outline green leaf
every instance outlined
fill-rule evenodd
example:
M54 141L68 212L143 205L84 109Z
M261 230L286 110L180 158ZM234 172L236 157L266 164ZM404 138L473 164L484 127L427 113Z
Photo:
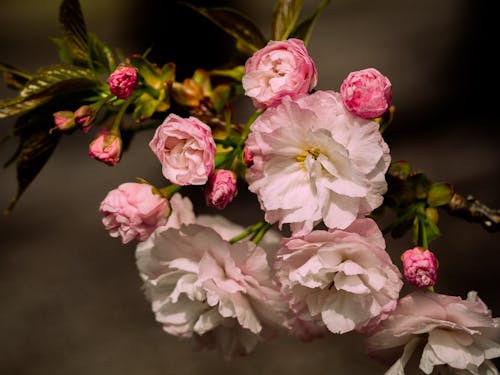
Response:
M36 76L29 80L25 86L21 91L19 95L20 98L29 98L31 99L46 96L57 95L69 92L73 92L92 87L96 87L100 84L93 72L87 69L77 67L68 65L52 65L40 68Z
M21 117L15 125L19 129L20 135L20 147L16 153L17 159L17 179L18 185L17 192L9 205L5 211L7 214L11 213L19 199L43 167L51 155L57 145L61 135L61 132L49 132L48 125L52 123L52 119L50 118L50 114L39 112L31 112L26 115Z
M230 78L237 81L237 82L241 82L243 76L245 72L245 69L243 65L239 65L231 69L218 69L212 70L208 73L212 76L217 76Z
M391 164L389 168L388 173L391 177L394 177L401 180L406 180L410 174L411 172L411 167L409 162L405 161L398 161L391 163Z
M418 199L424 199L426 198L431 185L429 180L426 175L420 172L417 172L408 177L407 181L409 185L415 193L415 197Z
M134 102L135 108L133 114L133 120L139 123L151 117L154 113L160 109L161 109L162 113L170 108L170 102L167 100L165 90L162 90L158 99L154 98L150 93L145 92Z
M236 39L238 49L249 56L266 45L266 40L259 28L246 16L235 9L222 7L208 8L196 7L188 3L182 3L185 5L196 11L210 20L231 36Z
M295 38L302 39L307 46L307 44L311 33L315 23L322 10L330 3L330 0L322 0L312 15L303 20L299 24L295 29L290 35L291 38Z
M429 191L427 195L427 203L432 207L436 207L445 205L449 203L453 194L454 190L452 185L445 183L435 183L430 186Z
M49 97L42 97L38 98L25 100L21 100L17 99L6 101L0 101L0 119L20 114L29 111L46 102L51 98Z
M92 65L96 70L100 72L109 74L113 72L116 66L116 62L112 51L108 45L103 41L98 38L95 34L89 33L88 37L88 41L89 55Z
M78 0L63 0L59 10L59 20L62 26L65 39L67 42L67 46L70 53L75 62L84 66L88 66L88 58L89 54L88 45L88 37L85 23L80 5Z
M3 73L4 83L5 81L6 86L13 89L20 90L31 77L30 73L27 73L8 64L0 63L0 69Z
M299 15L302 8L303 2L302 0L278 0L275 6L272 23L273 37L274 40L282 40L287 39L294 27Z

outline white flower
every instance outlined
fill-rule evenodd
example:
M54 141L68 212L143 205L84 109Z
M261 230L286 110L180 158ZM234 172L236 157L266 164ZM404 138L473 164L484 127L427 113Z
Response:
M187 337L211 335L195 339L200 342L210 341L209 337L225 337L218 345L223 350L228 348L228 335L243 340L237 345L229 345L233 351L225 352L226 357L239 353L243 350L248 353L265 334L264 329L280 326L283 322L282 313L285 307L278 290L272 282L265 250L248 241L231 244L225 240L213 229L195 224L191 224L177 229L158 230L149 240L138 245L136 252L138 268L145 283L146 294L151 301L156 320L162 324L165 331L173 335Z
M276 264L277 276L281 283L283 292L289 296L291 309L297 313L302 321L310 325L314 321L319 325L325 325L332 333L343 333L354 330L366 331L385 317L395 308L402 284L400 273L385 250L385 242L380 231L372 219L358 219L351 226L344 230L321 231L316 230L305 236L292 238L283 241L277 256L278 260ZM306 335L315 330L308 328Z
M400 352L401 356L386 373L386 375L403 375L405 367L412 356L416 353L421 353L419 368L426 374L431 374L435 368L439 374L499 375L491 359L500 356L500 322L498 318L493 319L485 304L478 298L476 292L470 292L466 301L456 297L427 292L418 291L410 294L400 300L397 307L392 313L376 330L367 340L369 350L372 355L382 358L388 353L395 353Z
M377 123L357 117L346 111L339 94L332 91L318 91L313 94L295 100L287 99L277 107L267 109L252 125L247 145L253 157L254 164L247 171L248 188L257 195L268 222L290 223L295 236L309 233L322 219L329 228L347 228L359 215L366 215L381 204L387 188L385 174L390 162L389 148L382 138Z

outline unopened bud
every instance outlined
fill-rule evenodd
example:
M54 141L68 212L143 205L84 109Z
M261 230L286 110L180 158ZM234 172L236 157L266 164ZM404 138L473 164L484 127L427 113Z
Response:
M214 207L218 209L224 209L233 199L237 192L237 179L234 172L227 170L218 170L211 175L206 185L204 192L207 206Z
M418 287L428 287L432 286L436 283L438 263L434 254L430 250L420 247L415 247L415 248L407 250L402 254L401 259L403 263L405 278L409 283Z
M138 84L138 73L136 69L128 66L123 65L116 68L114 72L109 76L108 81L111 93L118 98L123 99L127 99L133 92L137 88Z
M95 119L96 113L96 111L89 105L84 105L80 107L75 111L75 121L77 125L81 126L82 130L86 133L89 131L93 124Z
M73 112L69 111L60 111L53 113L54 122L56 126L57 129L62 130L67 130L71 129L76 126L75 125L75 116Z
M116 165L120 159L122 147L122 143L121 138L117 135L112 133L105 129L89 146L89 156L106 164L112 166Z

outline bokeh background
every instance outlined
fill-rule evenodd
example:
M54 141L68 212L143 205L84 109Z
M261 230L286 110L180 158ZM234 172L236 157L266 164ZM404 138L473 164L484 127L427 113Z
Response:
M134 260L134 244L124 245L108 236L101 225L97 207L108 191L139 176L161 186L164 182L157 162L147 146L153 132L139 134L119 165L113 169L88 158L87 149L93 133L85 135L80 132L64 138L56 152L10 216L0 216L0 374L95 374L257 374L382 374L385 368L364 355L362 337L352 334L333 336L304 344L288 337L259 345L252 355L227 362L217 352L195 351L190 343L163 333L144 298ZM319 70L319 88L337 90L348 72L374 66L389 77L393 84L397 119L385 134L394 160L409 160L415 168L424 170L436 181L452 182L464 194L471 193L492 207L500 207L498 91L494 53L497 43L494 14L486 2L467 0L376 0L332 0L317 22L308 48ZM135 0L80 0L89 30L126 54L143 51L152 46L151 58L160 64L171 61L178 63L178 77L188 77L196 67L215 68L232 56L232 40L205 19L173 1ZM464 297L469 290L477 290L496 316L500 316L499 235L488 233L479 226L442 213L440 223L443 235L431 245L440 260L438 291ZM58 60L56 49L48 37L61 35L57 19L59 0L0 0L0 60L30 71ZM241 1L196 1L200 5L231 5L244 11L269 35L273 2L263 0ZM224 214L246 226L261 215L254 199L242 185L238 196ZM0 207L6 207L15 192L15 169L0 169ZM410 246L409 238L388 239L388 249L398 267L400 252ZM217 213L204 207L201 189L188 190L198 213ZM13 139L0 146L0 161L5 163L17 146ZM236 107L242 118L252 109L249 100L242 100ZM6 134L12 120L0 121L0 137ZM0 88L0 99L15 96L15 92ZM312 10L318 1L305 0L305 12Z

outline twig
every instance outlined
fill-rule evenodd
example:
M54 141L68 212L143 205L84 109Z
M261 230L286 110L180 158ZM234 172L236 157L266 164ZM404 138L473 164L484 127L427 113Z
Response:
M449 214L463 218L469 221L481 223L486 230L490 232L497 232L500 228L500 210L490 208L475 198L471 194L465 197L455 192L446 208Z

